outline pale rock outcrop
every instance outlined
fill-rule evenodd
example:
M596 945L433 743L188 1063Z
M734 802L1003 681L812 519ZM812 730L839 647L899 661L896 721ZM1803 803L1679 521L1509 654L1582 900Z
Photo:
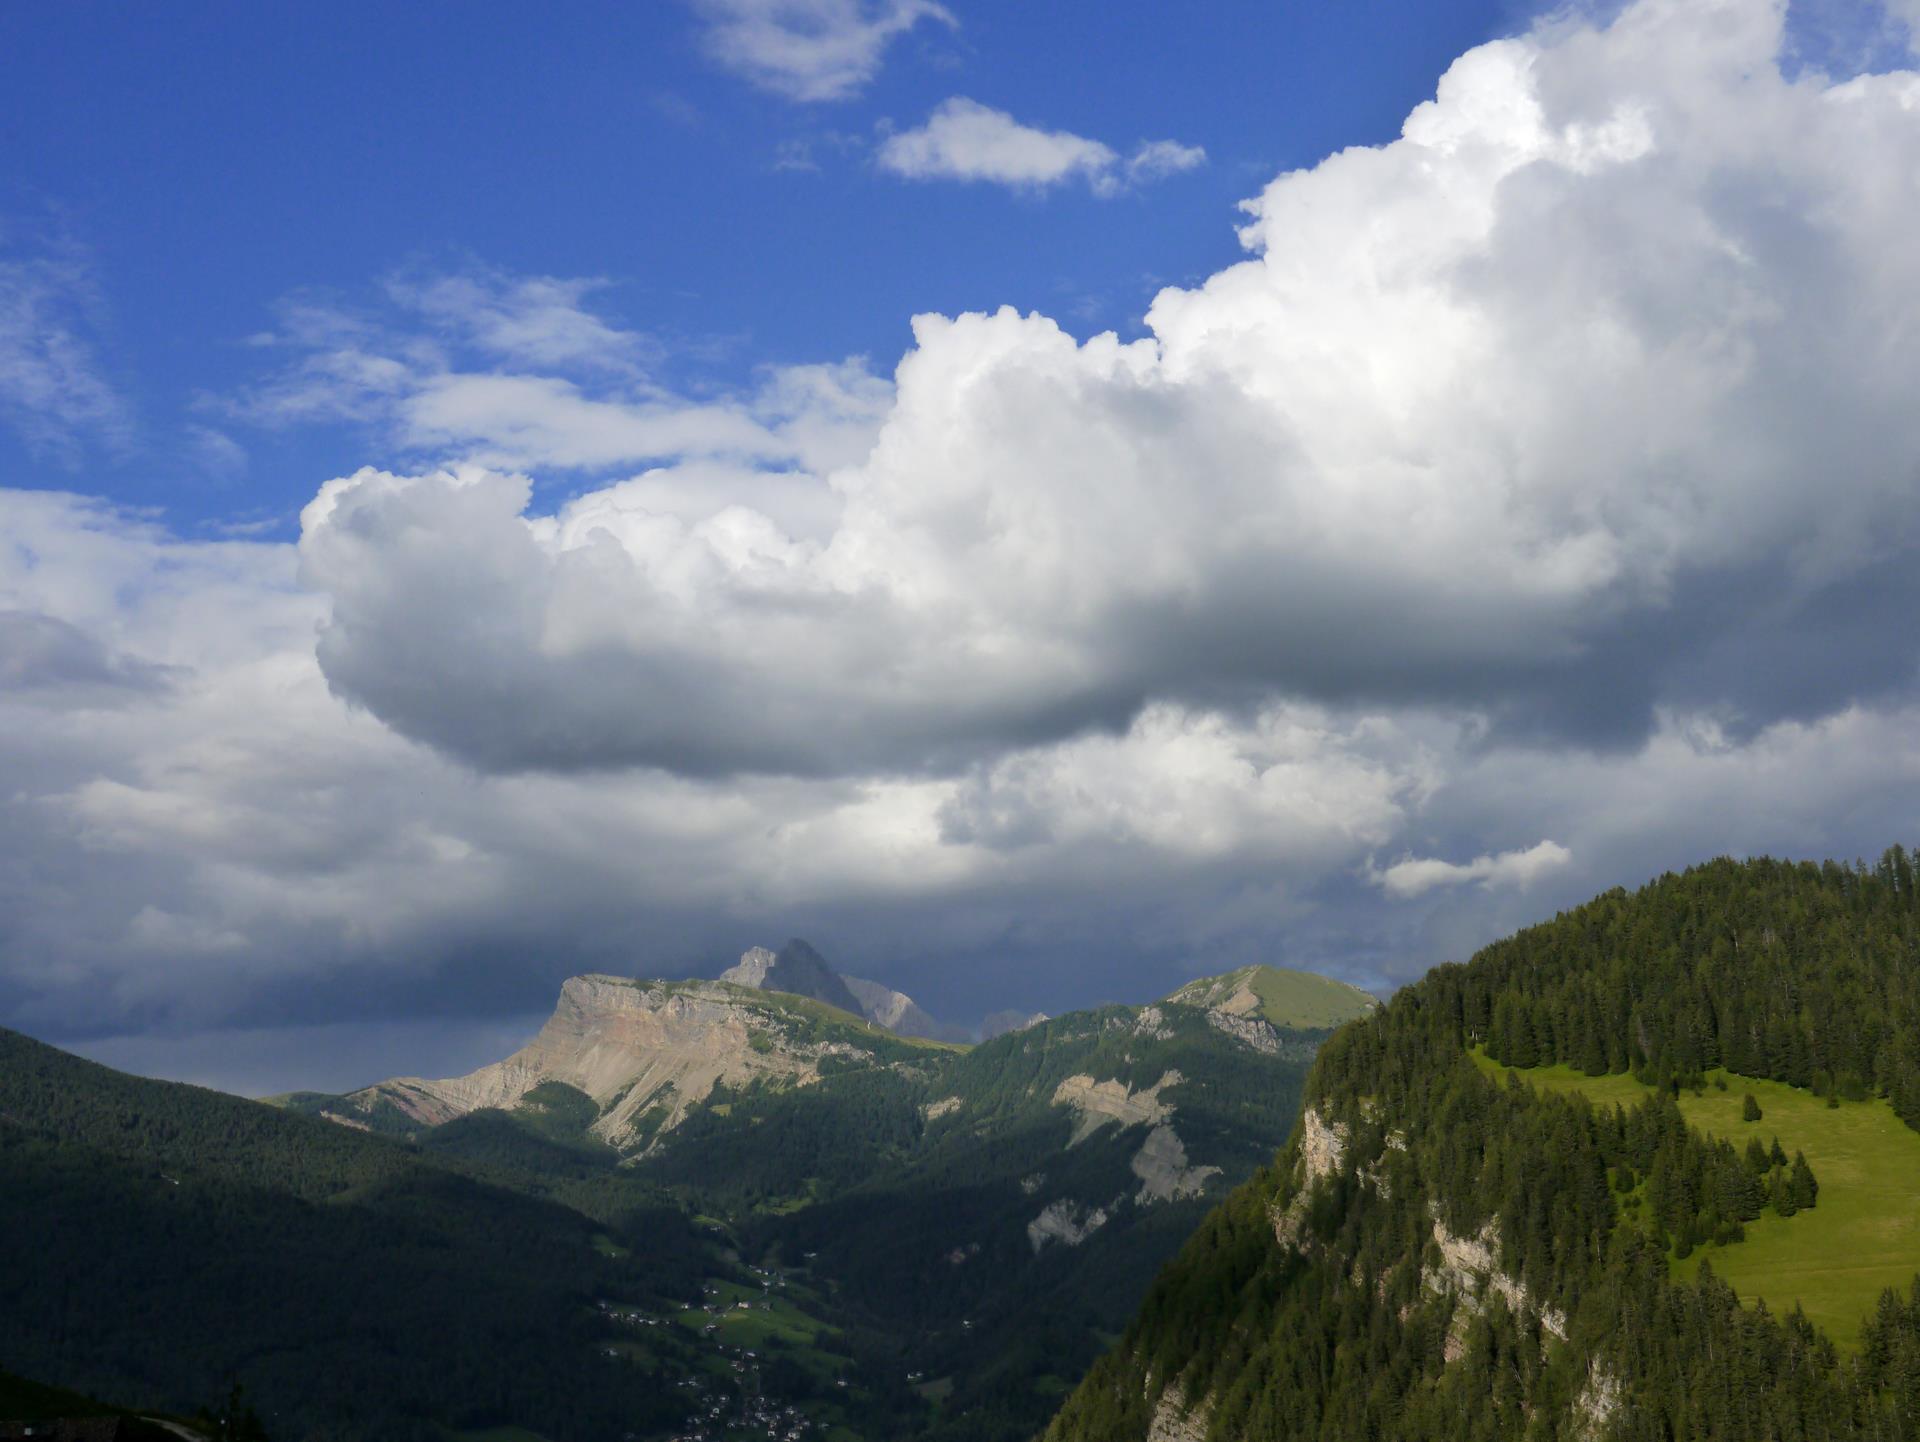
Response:
M1203 1398L1197 1406L1190 1406L1180 1385L1170 1382L1155 1403L1147 1435L1147 1442L1204 1442L1212 1410L1209 1401Z
M1079 1245L1109 1220L1107 1210L1100 1208L1083 1208L1080 1204L1064 1199L1049 1204L1027 1227L1028 1239L1036 1256L1049 1242L1058 1242L1070 1247Z
M1162 1041L1170 1039L1173 1034L1172 1028L1167 1025L1164 1013L1156 1006L1149 1005L1140 1009L1135 1018L1133 1029L1135 1034L1147 1040Z
M1487 1294L1498 1293L1513 1314L1534 1316L1544 1330L1564 1341L1567 1335L1566 1317L1560 1310L1537 1302L1522 1282L1501 1270L1497 1264L1499 1234L1491 1221L1474 1237L1454 1235L1439 1217L1437 1205L1434 1209L1432 1237L1442 1257L1439 1267L1423 1271L1422 1284L1437 1294L1451 1294L1456 1300L1455 1316L1445 1344L1446 1361L1456 1361L1463 1351L1467 1322L1481 1311Z
M1624 1397L1618 1379L1596 1359L1589 1362L1586 1382L1572 1404L1574 1436L1582 1442L1597 1442L1605 1436L1611 1423L1623 1405Z
M1304 1109L1300 1126L1299 1184L1289 1205L1284 1208L1273 1206L1268 1209L1278 1245L1291 1250L1302 1245L1302 1230L1311 1189L1316 1182L1336 1173L1346 1153L1347 1133L1344 1124L1325 1122L1314 1107Z
M930 1122L958 1111L962 1105L962 1100L957 1095L924 1105L921 1109L924 1120Z
M1309 1107L1304 1110L1301 1124L1302 1130L1301 1160L1304 1168L1304 1185L1308 1185L1337 1171L1344 1157L1347 1144L1347 1132L1344 1124L1324 1122L1315 1108Z
M717 980L725 983L757 989L767 989L767 979L777 964L777 955L771 949L756 946L743 953L738 963L722 972Z
M1122 1129L1136 1125L1156 1126L1172 1117L1174 1106L1161 1098L1161 1093L1184 1080L1180 1072L1170 1069L1151 1087L1136 1092L1119 1080L1097 1081L1089 1074L1077 1074L1060 1081L1051 1100L1052 1105L1069 1107L1078 1113L1078 1120L1068 1145L1073 1147L1110 1122Z
M600 975L574 977L563 985L557 1009L532 1042L503 1061L454 1079L397 1078L350 1095L344 1102L364 1114L384 1100L423 1125L437 1125L480 1108L510 1107L542 1082L557 1081L579 1089L605 1109L591 1129L618 1147L635 1142L637 1118L655 1106L662 1108L657 1131L671 1130L720 1083L737 1088L762 1079L803 1086L818 1079L820 1058L830 1054L861 1054L843 1043L789 1044L772 1017L723 983L648 983Z
M1267 1055L1278 1055L1281 1049L1279 1034L1272 1026L1260 1019L1223 1009L1212 1009L1205 1013L1208 1022L1216 1029L1241 1042L1257 1052Z
M1189 1166L1185 1147L1171 1126L1161 1125L1153 1129L1131 1162L1131 1169L1142 1184L1135 1196L1136 1203L1147 1205L1160 1201L1171 1201L1202 1195L1209 1178L1221 1172L1217 1166Z

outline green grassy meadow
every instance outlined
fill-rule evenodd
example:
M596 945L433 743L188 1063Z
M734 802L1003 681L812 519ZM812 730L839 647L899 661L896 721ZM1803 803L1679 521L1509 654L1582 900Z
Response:
M1251 989L1261 1002L1261 1015L1268 1021L1285 1027L1318 1029L1337 1026L1371 1009L1371 998L1356 989L1327 977L1268 966L1258 966L1249 979Z
M1905 1291L1920 1271L1920 1135L1903 1124L1883 1099L1828 1106L1826 1099L1783 1084L1714 1071L1702 1094L1682 1093L1677 1102L1690 1125L1709 1135L1727 1138L1739 1152L1754 1135L1767 1145L1776 1135L1787 1154L1803 1151L1821 1187L1817 1207L1784 1219L1770 1211L1745 1226L1746 1240L1723 1247L1703 1247L1673 1267L1677 1276L1692 1277L1703 1259L1745 1299L1761 1298L1778 1314L1796 1304L1843 1349L1856 1346L1862 1324L1885 1287ZM1542 1090L1579 1092L1597 1105L1636 1106L1649 1092L1629 1075L1588 1076L1565 1065L1517 1070L1523 1081ZM1752 1093L1763 1113L1757 1122L1742 1121L1743 1096ZM1474 1062L1497 1079L1509 1071L1475 1051Z

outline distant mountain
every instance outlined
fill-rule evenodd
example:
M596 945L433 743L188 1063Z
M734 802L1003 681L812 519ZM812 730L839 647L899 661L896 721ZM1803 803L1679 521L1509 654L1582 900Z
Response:
M1021 1442L1043 1423L1061 1391L1091 1362L1208 1204L1267 1160L1294 1110L1305 1069L1326 1031L1278 1027L1263 1019L1170 1000L1142 1007L1109 1006L1039 1022L970 1049L928 1054L913 1069L864 1067L797 1089L754 1088L699 1111L636 1168L707 1214L728 1218L742 1254L832 1279L834 1302L822 1315L844 1330L858 1354L880 1357L938 1401L924 1416L896 1415L874 1436Z
M982 1026L982 1040L990 1040L1007 1033L1023 1030L1050 1020L1045 1012L1028 1013L1017 1010L1002 1010L989 1014L984 1020Z
M845 975L842 980L858 1001L862 1013L871 1021L899 1035L933 1039L963 1040L918 1005L911 997L878 983Z
M963 1030L941 1024L905 994L879 983L834 972L824 958L807 942L796 937L775 953L763 947L750 948L735 965L722 972L718 980L734 985L805 996L864 1018L898 1035L960 1042L971 1039Z
M821 955L805 941L795 937L776 953L757 946L744 953L738 964L722 972L718 980L738 986L805 996L864 1018L867 1011L842 978L832 970Z
M391 1132L434 1127L479 1110L511 1108L543 1084L562 1084L593 1103L592 1136L624 1153L643 1150L679 1125L718 1089L807 1086L831 1069L909 1063L917 1056L916 1045L860 1018L856 1012L784 988L757 990L729 978L755 975L823 988L822 974L846 992L802 942L784 950L798 958L790 965L757 948L721 981L646 982L603 975L576 976L564 984L554 1013L531 1043L503 1061L454 1079L395 1078L341 1097L305 1093L285 1100L291 1107L350 1125Z

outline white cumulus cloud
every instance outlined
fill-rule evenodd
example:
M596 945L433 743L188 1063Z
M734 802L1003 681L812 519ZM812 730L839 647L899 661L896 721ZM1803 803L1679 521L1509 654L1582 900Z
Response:
M1908 684L1919 656L1905 620L1920 604L1915 493L1920 423L1906 380L1920 368L1920 82L1910 75L1791 81L1780 71L1781 11L1765 3L1641 0L1604 28L1564 21L1463 55L1393 141L1281 176L1248 205L1247 260L1154 300L1144 339L1076 338L1038 313L917 317L913 347L836 458L785 459L786 435L753 410L599 399L570 380L449 374L418 385L403 407L416 446L468 442L465 469L378 469L335 481L307 516L304 574L334 602L320 654L333 685L410 735L493 770L657 765L689 773L952 773L1010 745L1125 729L1146 706L1277 696L1321 705L1471 707L1501 731L1618 746L1648 735L1660 708L1722 708L1736 727L1811 716ZM543 464L609 463L658 447L795 470L819 505L805 535L735 497L716 495L705 515L655 516L620 483L542 510L525 475ZM1826 641L1841 616L1878 639L1854 648Z
M1409 857L1372 874L1372 879L1390 894L1402 898L1416 897L1435 888L1475 883L1484 886L1528 887L1545 875L1567 866L1573 860L1570 850L1550 840L1544 840L1531 847L1482 856L1462 865L1438 859Z
M1008 114L961 96L943 102L922 126L888 136L876 156L882 168L908 179L980 181L1027 189L1042 189L1073 180L1085 181L1097 194L1115 195L1127 185L1154 180L1205 164L1205 150L1166 140L1141 143L1130 157L1124 157L1104 143L1064 131L1051 131L1022 124Z

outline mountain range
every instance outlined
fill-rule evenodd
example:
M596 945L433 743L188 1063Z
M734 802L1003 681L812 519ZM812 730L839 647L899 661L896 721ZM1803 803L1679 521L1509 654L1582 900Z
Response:
M1028 1438L1113 1336L1214 1196L1255 1172L1286 1128L1333 1001L1357 1016L1374 1000L1323 978L1258 971L1241 978L1270 997L1250 1009L1236 983L1143 1007L1111 1006L1041 1021L974 1047L895 1033L860 1012L889 1009L797 941L775 953L758 948L717 981L573 977L539 1035L514 1055L460 1079L398 1078L343 1095L299 1093L267 1105L117 1075L8 1033L0 1066L0 1262L23 1305L0 1320L0 1353L31 1376L174 1411L241 1380L279 1436L429 1438L511 1426L557 1441L620 1429L648 1437L778 1426L864 1437ZM190 1307L195 1324L175 1330L143 1319ZM63 1218L52 1246L36 1216Z
M1872 866L1721 860L1615 892L1434 970L1385 1004L1326 978L1259 967L1196 980L1152 1004L1082 1010L969 1046L888 1031L811 948L752 952L727 980L572 979L529 1047L469 1077L253 1102L121 1075L0 1032L0 1353L11 1372L176 1416L243 1381L275 1435L337 1439L918 1439L963 1442L1223 1442L1395 1438L1422 1442L1920 1438L1920 889L1913 859L1896 847ZM861 1011L774 986L838 986Z

